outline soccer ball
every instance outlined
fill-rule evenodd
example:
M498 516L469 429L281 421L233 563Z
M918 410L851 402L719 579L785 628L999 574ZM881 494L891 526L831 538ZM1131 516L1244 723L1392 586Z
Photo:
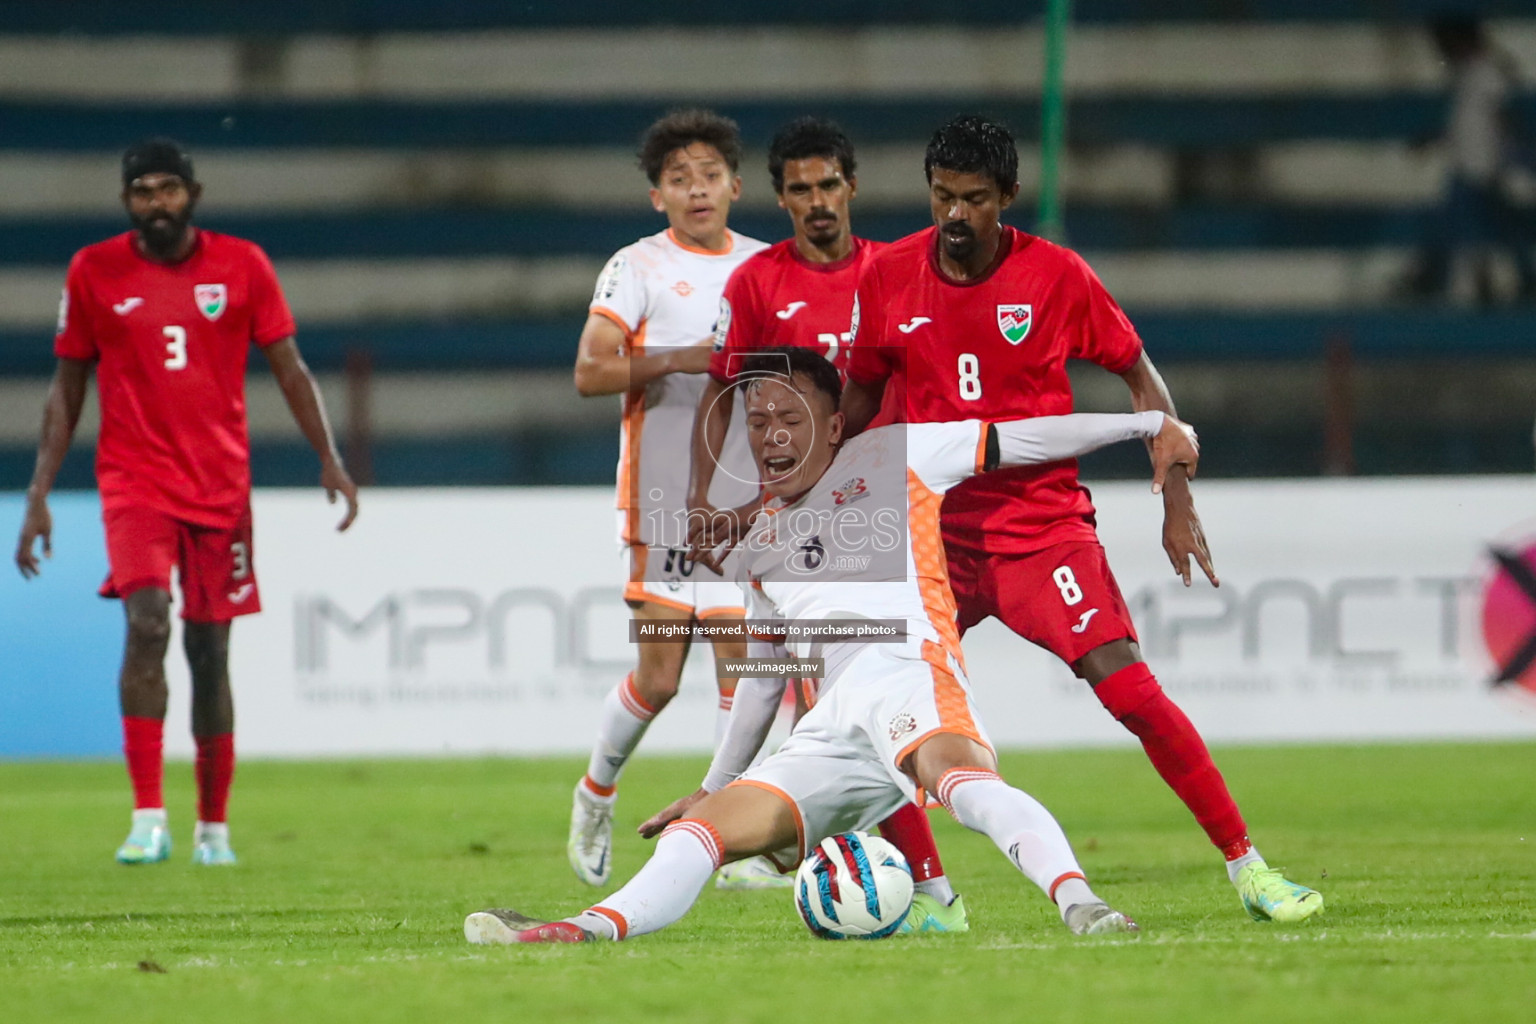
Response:
M914 888L910 867L901 852L887 841L861 832L846 832L824 839L799 866L795 881L795 905L800 916L812 933L824 939L873 939L887 937L897 930L911 906Z

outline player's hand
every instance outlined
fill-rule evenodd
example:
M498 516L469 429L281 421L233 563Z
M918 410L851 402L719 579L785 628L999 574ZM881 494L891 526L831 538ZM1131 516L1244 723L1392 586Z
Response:
M761 500L755 499L734 509L721 510L706 506L690 510L688 543L690 560L706 565L719 574L727 557L749 530L754 519L762 509Z
M644 838L653 838L661 833L665 827L673 821L685 815L692 807L709 794L702 788L676 801L641 824L637 831Z
M690 549L703 549L714 545L712 538L715 531L715 518L721 511L706 502L693 503L687 510L687 544ZM690 550L690 558L695 557Z
M52 520L45 498L27 501L15 559L22 576L29 579L40 574L41 567L35 548L35 542L41 538L43 558L51 558L51 544Z
M1161 431L1151 442L1153 467L1152 493L1161 494L1170 471L1175 466L1183 466L1184 477L1191 480L1195 477L1199 459L1198 437L1190 425L1165 412L1164 422Z
M1163 545L1176 574L1181 577L1186 588L1193 582L1189 559L1193 557L1213 586L1220 585L1187 481L1181 467L1176 467L1168 475L1163 493L1164 505Z
M706 341L698 344L671 350L669 363L670 367L669 373L702 374L708 370L713 350L712 345Z
M335 504L338 493L345 498L347 509L344 517L337 527L338 532L344 532L353 524L358 512L358 491L357 487L339 460L327 460L322 466L320 485L325 489L329 503Z

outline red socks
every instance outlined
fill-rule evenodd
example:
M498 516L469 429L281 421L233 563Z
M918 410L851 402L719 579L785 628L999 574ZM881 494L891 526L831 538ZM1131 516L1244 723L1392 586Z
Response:
M911 869L914 882L921 882L945 875L926 811L915 804L908 803L878 825L881 836L891 842L906 858Z
M134 792L135 810L163 808L163 722L158 719L123 716L124 748L128 772ZM234 772L234 747L232 734L194 737L197 749L195 770L198 793L198 821L223 824L227 819L227 805Z
M162 787L163 773L163 722L158 719L123 716L124 750L127 768L134 793L135 810L164 808Z
M1095 694L1108 711L1141 741L1147 755L1162 778L1187 806L1210 839L1230 859L1243 853L1247 849L1246 825L1200 735L1184 713L1166 696L1147 665L1139 662L1110 675L1095 688Z
M227 804L234 772L235 754L232 734L194 737L197 749L195 770L198 794L198 821L206 823L224 823L227 819Z

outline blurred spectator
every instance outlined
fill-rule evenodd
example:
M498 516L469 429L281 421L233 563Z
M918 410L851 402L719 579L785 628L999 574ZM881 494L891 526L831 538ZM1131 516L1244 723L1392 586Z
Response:
M1467 258L1479 305L1492 305L1495 295L1493 256L1496 247L1506 248L1511 254L1518 277L1520 300L1536 300L1536 271L1529 248L1530 232L1523 211L1511 204L1506 192L1506 175L1517 162L1530 163L1520 128L1512 119L1509 100L1517 90L1517 70L1513 59L1493 43L1479 20L1466 14L1435 18L1428 28L1451 76L1449 115L1443 138L1448 154L1448 174L1441 204L1432 221L1418 263L1406 284L1414 297L1435 298L1447 294L1458 255Z

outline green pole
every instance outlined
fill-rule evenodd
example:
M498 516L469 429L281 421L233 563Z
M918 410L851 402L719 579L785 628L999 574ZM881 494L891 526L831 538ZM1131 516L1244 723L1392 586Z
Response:
M1042 90L1041 155L1041 170L1037 234L1059 242L1064 240L1063 214L1059 183L1061 159L1064 147L1066 116L1064 72L1072 0L1049 0L1046 13L1045 32L1045 66Z

